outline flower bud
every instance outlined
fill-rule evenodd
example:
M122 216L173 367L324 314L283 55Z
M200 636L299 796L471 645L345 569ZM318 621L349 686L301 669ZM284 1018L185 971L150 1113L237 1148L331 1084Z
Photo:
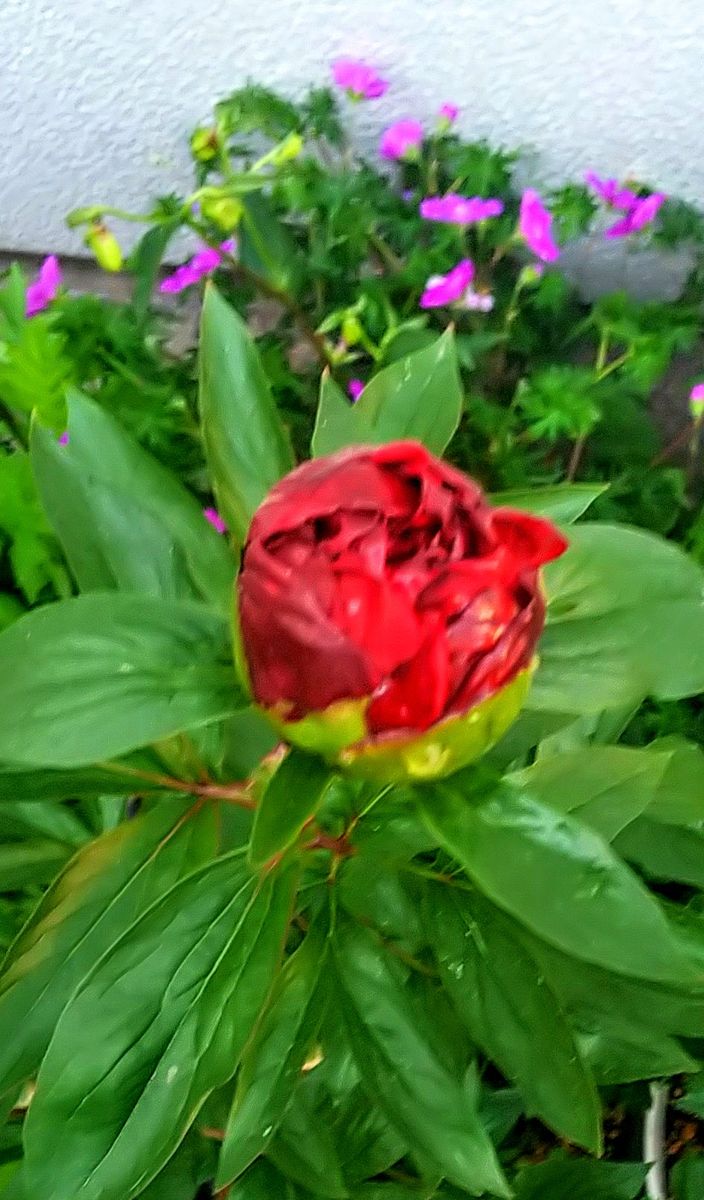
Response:
M564 552L566 541L549 522L525 513L490 507L477 484L412 441L377 447L360 446L302 465L278 483L253 517L238 584L240 644L254 698L284 738L352 772L381 781L437 778L477 759L501 737L521 709L537 661L536 648L546 614L539 567Z
M220 143L218 133L214 127L198 127L190 137L190 147L193 157L200 162L211 162L218 154Z
M299 156L303 148L304 143L301 135L296 132L292 132L272 151L269 160L276 166L281 166Z
M109 229L102 223L95 222L89 227L85 237L85 243L92 251L99 265L106 271L115 272L121 269L123 262L122 252L118 241Z
M358 343L365 333L358 319L355 315L348 315L343 318L341 329L341 337L347 346L352 346Z
M692 387L689 398L689 406L692 419L698 426L704 417L704 383L698 383Z
M221 196L214 198L204 198L201 203L201 212L206 219L210 220L225 232L230 232L238 226L244 212L244 207L241 200L236 197Z

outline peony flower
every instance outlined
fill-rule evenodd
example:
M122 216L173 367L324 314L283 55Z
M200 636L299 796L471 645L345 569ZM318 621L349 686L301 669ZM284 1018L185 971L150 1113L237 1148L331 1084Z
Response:
M689 398L689 406L692 419L696 422L700 422L704 416L704 381L694 385L691 390Z
M203 509L203 515L212 527L220 534L224 534L227 530L227 525L216 509L212 507L207 507Z
M446 774L475 759L500 738L519 711L536 662L536 647L544 624L545 601L539 573L541 566L562 554L568 543L548 521L523 512L490 507L477 483L435 457L415 441L376 446L358 446L305 463L280 480L253 516L238 582L238 606L242 647L254 699L287 740L318 752L343 766L378 779L428 778Z
M388 81L379 76L375 69L363 61L349 58L341 58L334 61L331 68L334 82L338 86L346 90L351 99L355 100L379 98L385 94L389 86Z
M627 188L622 188L617 180L613 178L604 178L591 171L587 171L584 175L585 182L605 204L611 207L628 210L638 198L635 192Z
M552 215L543 203L538 193L533 189L526 189L522 197L519 216L519 232L533 253L544 262L552 262L558 258L560 252L552 233Z
M414 120L401 120L390 126L383 132L380 143L380 155L384 158L391 160L397 160L416 156L423 142L424 134L422 125Z
M197 283L204 277L210 274L221 265L224 254L233 254L237 246L233 239L228 239L221 244L219 249L206 246L196 253L187 263L180 266L171 274L167 276L161 281L159 289L160 293L176 294Z
M662 193L654 193L643 199L638 199L626 213L626 214L605 231L605 237L612 238L624 237L641 230L653 221L667 197Z
M495 198L467 197L453 193L440 197L427 197L420 202L420 215L425 219L461 225L473 224L483 220L501 215L504 209L503 201Z
M349 396L353 403L357 401L364 390L365 384L361 379L354 378L349 381L347 385L347 391Z
M474 265L470 259L463 259L451 270L445 275L431 276L428 280L424 291L420 299L420 307L424 309L433 308L447 305L462 299L474 277L475 270Z
M25 315L30 317L45 309L55 298L61 285L62 275L58 259L54 254L45 258L40 268L36 279L28 285L26 292Z
M443 103L439 110L438 116L440 121L449 125L453 124L456 120L459 114L459 107L451 103Z

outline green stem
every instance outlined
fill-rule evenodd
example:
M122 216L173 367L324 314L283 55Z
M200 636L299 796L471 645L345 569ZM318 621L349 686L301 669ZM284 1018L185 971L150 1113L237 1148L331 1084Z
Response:
M0 401L0 420L4 422L8 427L12 436L22 450L27 450L28 442L25 433L18 419L12 411L5 403Z
M630 352L623 355L607 364L610 336L608 330L602 330L597 350L595 365L596 382L599 382L625 362ZM566 482L573 482L578 471L587 441L587 434L582 434L574 443L566 471Z

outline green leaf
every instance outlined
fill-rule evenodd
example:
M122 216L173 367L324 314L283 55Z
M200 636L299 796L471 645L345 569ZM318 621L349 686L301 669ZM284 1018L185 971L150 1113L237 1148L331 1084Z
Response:
M441 455L458 427L462 411L463 395L457 364L453 332L450 328L429 346L391 364L372 377L355 406L351 405L328 376L323 375L319 405L312 442L312 454L318 456L331 453L353 443L381 444L402 439L417 439L435 454Z
M296 293L300 281L301 267L295 242L279 215L274 212L269 201L264 195L241 195L244 211L239 231L239 256L244 265L281 290Z
M145 1187L170 1158L208 1094L231 1078L272 984L289 918L296 878L292 871L269 876L259 888L235 853L208 864L169 890L102 958L64 1010L39 1073L36 1092L26 1124L26 1164L28 1187L50 1200L129 1200ZM54 1134L58 1127L63 1133L57 1144ZM47 1143L55 1148L48 1158Z
M293 1100L294 1089L323 1015L327 992L320 979L325 965L325 939L314 929L285 965L268 1009L243 1057L238 1083L222 1145L215 1188L223 1187L241 1174L267 1146Z
M75 369L68 353L64 337L53 331L53 317L49 314L39 313L24 322L13 340L5 343L0 356L0 396L10 407L29 412L36 410L42 421L59 434L65 426L65 389Z
M188 803L168 797L149 813L124 823L81 849L41 900L39 906L8 952L0 979L0 1094L16 1089L37 1069L58 1019L69 998L95 961L147 906L186 873L215 852L216 813L210 808L195 809Z
M435 1165L440 1173L475 1196L486 1190L503 1197L510 1194L490 1141L470 1096L445 1066L420 1031L403 980L370 932L350 926L338 928L334 944L340 1001L352 1047L365 1088L415 1150Z
M132 295L132 307L138 322L143 322L147 314L161 263L168 244L178 229L180 221L176 220L164 221L149 229L139 241L130 258L129 266L135 277Z
M473 796L456 776L456 783L431 785L418 790L419 807L441 846L462 864L472 881L489 899L545 940L568 954L630 976L669 983L678 980L692 984L697 977L655 899L603 839L569 815L560 813L505 784L490 786L480 780Z
M685 1156L675 1164L670 1178L673 1200L699 1200L704 1193L704 1159L699 1155L691 1154Z
M164 784L152 783L133 773L134 770L163 774L163 763L156 757L145 752L127 759L102 766L71 770L28 769L8 764L0 764L0 804L9 801L40 802L45 800L71 798L95 798L106 795L127 796L134 794L137 789L141 793L169 790Z
M224 717L238 707L234 671L222 664L227 652L227 629L224 621L202 606L115 594L81 596L32 611L0 634L0 658L5 666L0 679L0 705L5 713L0 727L0 759L31 766L78 767L123 754L138 747Z
M256 348L242 320L211 284L206 288L201 325L200 361L200 406L206 452L221 513L235 538L244 540L251 516L269 490L294 464L289 442L281 426L273 397Z
M548 622L539 647L541 664L534 681L529 704L534 708L585 713L637 703L649 695L662 699L676 699L704 691L704 640L701 597L704 578L701 569L676 546L643 531L621 527L584 524L570 529L570 550L544 570L548 601Z
M550 487L507 491L490 495L489 499L493 505L510 507L530 512L562 524L573 524L591 505L600 496L609 489L607 484L576 483L578 484L561 484Z
M63 595L70 594L71 586L60 551L42 507L33 475L29 456L22 451L0 457L0 546L6 541L10 564L16 585L30 604L36 603L43 589L49 587Z
M257 869L295 843L304 827L321 805L328 786L334 777L329 767L319 758L294 748L290 750L271 778L256 808L248 861Z
M534 765L510 778L535 799L561 812L571 813L610 842L624 829L654 804L662 786L672 758L672 753L615 746L592 746L585 749L538 759Z
M658 880L679 882L704 889L704 827L701 822L697 827L666 825L659 821L651 821L646 816L635 821L626 828L616 840L615 847L619 854L636 865L649 877Z
M640 1195L646 1171L642 1163L626 1163L600 1162L583 1159L563 1159L554 1157L547 1162L524 1167L517 1178L515 1192L515 1200L580 1200L633 1200Z
M304 1196L294 1184L283 1176L273 1164L261 1158L239 1179L235 1183L229 1193L228 1200L303 1200Z
M51 881L70 856L73 848L63 843L47 839L34 839L20 842L0 843L0 891L15 891L40 885L44 885Z
M322 1121L314 1109L311 1095L303 1088L299 1087L294 1094L293 1101L287 1110L282 1123L268 1149L268 1155L281 1172L314 1195L327 1197L331 1200L343 1200L349 1194L333 1138L326 1122Z
M426 932L442 972L443 982L473 1040L495 1061L505 1076L519 1087L528 1115L537 1115L557 1133L599 1154L601 1145L601 1108L594 1081L581 1055L563 1007L546 984L542 970L514 934L512 922L478 895L442 885L427 888L425 908Z
M118 590L161 597L168 600L203 600L228 613L231 607L234 564L225 540L204 519L200 504L189 494L174 475L143 450L107 411L77 391L70 390L68 404L69 444L61 445L50 431L34 423L31 436L32 462L42 500L81 591Z

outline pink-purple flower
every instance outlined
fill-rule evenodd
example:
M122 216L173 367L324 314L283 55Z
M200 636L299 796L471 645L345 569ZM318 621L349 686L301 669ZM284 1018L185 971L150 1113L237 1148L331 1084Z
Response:
M445 275L437 275L429 277L424 291L420 299L420 307L424 309L433 308L448 305L462 300L470 286L475 274L474 263L469 259L463 259Z
M637 194L630 189L622 187L616 178L604 178L592 171L587 171L584 175L585 182L605 204L614 208L628 210L638 199Z
M62 275L58 258L54 255L49 255L43 262L39 270L37 277L26 289L25 314L30 317L45 309L53 300L56 296L62 281Z
M438 115L439 119L449 125L453 124L456 120L459 114L459 107L452 103L446 102L441 105Z
M68 431L64 431L59 435L58 441L61 446L65 446L69 444L70 438Z
M609 238L624 237L641 230L654 220L666 198L663 193L656 192L643 199L637 199L621 218L605 231L605 236Z
M227 530L227 526L225 522L218 512L214 507L207 507L203 509L203 515L212 527L220 534L224 534Z
M384 95L388 89L389 85L388 81L382 78L374 68L362 60L347 58L341 58L334 61L331 68L334 82L338 86L346 90L350 97L356 100L365 99L377 99Z
M454 193L449 193L441 197L427 197L420 202L420 214L424 219L461 225L468 225L501 215L504 209L503 201L495 198L467 197Z
M490 312L494 307L494 297L489 291L475 290L470 286L466 290L460 301L462 307L468 310L486 313Z
M171 274L162 279L159 292L172 294L179 293L198 282L204 277L210 274L221 265L224 254L232 254L235 249L234 239L228 239L221 244L219 249L206 246L199 251L186 263L180 266Z
M347 383L347 392L352 402L355 403L360 397L365 388L365 384L361 379L353 378Z
M695 422L700 422L704 416L704 382L699 382L692 387L689 398L689 405L691 416Z
M542 201L538 193L533 189L526 189L522 195L519 217L519 233L534 254L544 262L553 262L558 258L560 252L552 232L553 217Z
M417 121L409 119L398 121L387 128L382 135L379 149L381 157L391 160L398 160L416 156L422 144L424 135L423 126Z

